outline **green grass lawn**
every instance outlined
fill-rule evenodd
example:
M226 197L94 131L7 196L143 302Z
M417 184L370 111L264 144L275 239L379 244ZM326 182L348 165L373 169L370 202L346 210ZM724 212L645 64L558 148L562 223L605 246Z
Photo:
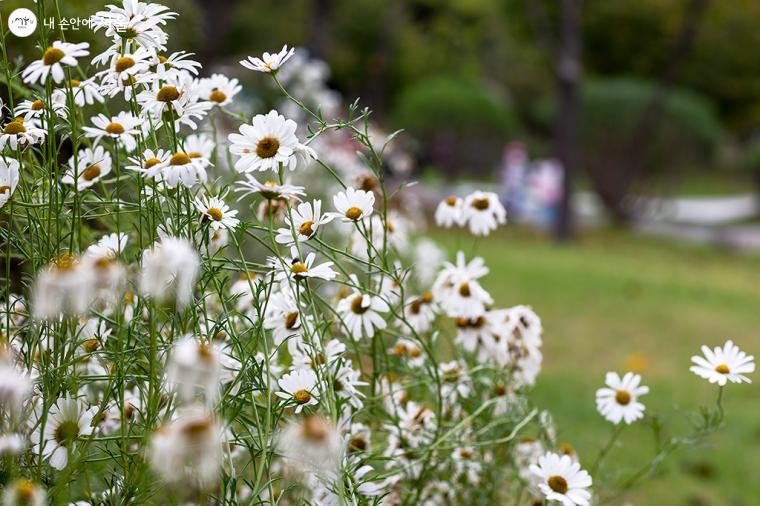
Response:
M750 354L760 356L760 258L648 239L622 232L595 232L568 246L559 246L529 233L514 230L498 233L473 245L472 238L463 234L436 234L437 239L452 252L460 246L469 256L482 255L491 270L484 283L500 306L530 304L542 318L544 327L544 368L532 396L536 403L552 411L559 428L559 438L575 447L588 467L609 437L611 426L595 412L594 395L608 370L623 372L636 366L652 391L642 399L648 409L668 416L679 430L686 430L681 409L693 409L714 403L718 389L689 372L690 357L699 352L700 344L717 345L730 338ZM760 458L760 398L757 385L729 385L725 393L726 427L702 447L676 453L652 479L614 504L657 505L755 505L760 497L760 482L757 478ZM654 452L652 433L634 425L623 432L618 446L610 453L606 464L629 470L643 465Z

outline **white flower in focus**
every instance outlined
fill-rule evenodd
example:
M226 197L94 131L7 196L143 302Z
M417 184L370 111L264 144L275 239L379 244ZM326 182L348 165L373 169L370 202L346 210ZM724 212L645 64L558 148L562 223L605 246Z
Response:
M168 7L155 3L147 3L136 0L124 0L122 8L112 5L106 6L108 10L96 12L91 19L94 32L104 28L106 36L128 47L132 41L147 49L162 50L167 41L168 37L160 26L177 17L176 13L169 11Z
M335 427L326 419L317 415L308 415L299 420L290 422L282 431L277 438L277 447L279 451L288 462L295 465L303 471L314 473L323 476L333 477L340 465L343 454L342 441Z
M208 78L204 78L200 80L200 95L202 99L210 102L219 107L225 106L230 104L235 96L242 90L242 87L237 79L231 79L221 74L214 74Z
M436 279L434 283L432 291L436 300L440 302L442 308L449 316L457 318L477 318L485 312L486 306L492 304L493 300L489 293L483 288L477 280L489 272L481 257L477 257L468 263L465 259L463 252L458 251L456 264L446 263Z
M123 53L120 51L114 51L111 55L109 65L109 69L102 72L98 75L103 76L107 74L114 79L124 82L129 81L135 76L148 72L154 53L146 48L141 47L137 47L134 52L128 53Z
M744 375L755 371L754 356L748 355L737 347L732 341L728 340L722 347L716 347L712 350L706 346L702 346L702 352L704 356L692 356L692 362L696 365L690 366L690 371L712 383L716 383L720 386L725 386L729 381L733 383L751 383L751 380Z
M218 197L212 197L200 196L195 199L195 205L197 209L210 224L210 227L214 230L218 230L222 228L234 229L240 222L236 217L238 210L231 210L227 204Z
M314 200L312 203L306 202L299 204L297 208L291 210L290 215L286 215L285 220L286 228L281 228L277 230L276 242L287 245L292 245L298 242L304 242L315 236L319 226L330 222L334 217L322 214L321 209L321 200Z
M174 299L178 308L184 307L190 302L200 267L200 259L198 254L191 244L184 238L166 237L150 249L146 249L142 255L142 268L140 276L140 288L144 296L152 298L161 303Z
M119 142L129 152L133 151L137 145L137 140L134 138L141 133L139 127L143 124L143 120L134 116L130 113L121 111L118 115L110 118L103 114L100 114L92 118L93 127L84 126L85 137L94 138L96 143L105 137L113 139Z
M158 429L152 437L148 456L152 469L167 483L184 485L189 482L203 488L209 488L218 481L222 471L224 434L217 421L203 409L193 406L177 413L176 418Z
M464 224L463 200L455 196L451 196L441 201L437 206L434 217L437 225L447 228L450 228L454 225L460 226Z
M296 405L295 412L300 413L305 406L310 406L318 404L318 399L316 394L317 382L317 377L314 371L310 369L297 369L283 376L278 382L279 386L281 390L274 393L279 397L288 401L292 401Z
M373 337L376 329L381 330L387 326L387 322L379 313L386 312L390 310L387 302L380 297L362 293L355 287L351 294L343 298L339 301L336 309L342 319L347 331L352 339L358 340L365 336L369 338ZM353 278L354 284L358 285L358 280Z
M46 137L46 131L36 126L34 122L25 123L23 118L17 118L4 126L0 135L0 152L8 145L12 151L20 148L24 148L30 145L41 143Z
M158 54L154 56L154 64L151 68L157 80L170 81L184 75L197 75L203 64L189 58L195 54L183 51L179 51L166 56Z
M538 458L538 464L531 465L530 469L535 476L540 479L539 488L547 500L560 502L564 506L588 506L591 496L588 489L592 484L592 477L567 455L560 456L555 453L550 452Z
M506 223L506 211L499 199L498 195L492 192L485 192L477 191L466 197L462 205L463 215L463 221L466 222L471 232L476 235L485 236L498 228L498 225Z
M86 262L81 262L78 257L70 253L65 253L58 258L45 269L38 273L33 292L32 306L35 317L42 319L53 319L58 318L62 315L77 315L85 313L94 296L95 274Z
M55 83L60 83L65 77L63 66L77 66L77 58L83 57L88 55L89 43L80 43L76 44L58 41L55 41L51 46L47 48L43 54L42 58L31 63L27 67L22 73L23 81L28 84L33 84L37 83L44 85L50 75Z
M127 170L137 171L143 175L147 175L147 172L158 165L166 163L170 160L172 153L160 149L154 152L152 149L146 149L141 156L134 156L129 158L130 165L126 166Z
M67 83L70 87L74 100L75 105L82 108L86 105L91 105L104 102L104 98L100 90L100 86L96 83L94 78L90 78L83 81L72 79ZM67 95L69 91L68 87L54 89L52 96L54 102L63 103L65 104Z
M159 179L163 182L170 188L174 188L180 183L187 188L190 188L197 183L205 183L208 179L206 168L211 164L207 159L200 157L191 157L188 153L178 152L161 162L154 165L145 171L145 176L151 178Z
M17 186L19 181L19 170L20 164L15 158L6 158L0 157L0 209L9 201Z
M68 163L70 168L64 175L61 180L63 184L76 185L77 191L81 191L92 186L105 176L111 172L111 168L112 162L110 153L101 146L96 146L94 150L89 148L79 151L76 156L70 158Z
M607 388L602 388L596 391L596 399L597 409L601 415L614 424L618 424L622 421L628 424L643 417L645 406L637 401L639 397L649 392L649 388L645 386L640 386L641 376L630 372L626 373L622 378L616 373L608 371L605 381Z
M201 342L190 334L175 343L169 355L166 377L169 388L175 392L182 400L189 402L199 395L203 397L211 405L217 399L220 389L221 367L220 357L215 348L206 343Z
M235 164L235 169L239 172L244 173L255 171L277 170L280 165L291 170L296 168L297 160L294 152L299 143L295 133L298 125L292 120L288 119L273 110L266 115L256 115L250 124L241 125L238 133L229 134L228 138L230 142L229 152L240 157Z
M284 63L294 55L295 48L288 49L288 45L284 45L282 49L277 53L271 53L265 52L261 58L248 56L246 60L240 61L240 64L244 67L250 70L267 73L277 72Z
M24 100L15 107L14 114L15 117L22 117L24 121L30 122L32 120L37 120L46 125L44 122L46 118L48 106L42 99L35 100ZM51 100L51 107L54 113L60 117L66 117L68 110L65 100L65 96L58 95L53 93Z
M341 219L345 222L358 222L372 214L375 200L374 193L355 189L349 186L345 191L341 191L333 197L334 206L337 212L328 213L328 215Z
M271 267L276 271L275 280L282 281L292 279L296 281L300 281L310 278L317 278L329 281L335 278L337 274L332 267L334 262L330 261L318 265L314 265L317 255L313 252L309 252L304 259L299 258L299 254L297 249L294 245L290 250L290 260L288 263L285 258L277 257L269 257L268 262Z
M212 160L216 144L214 141L206 135L202 133L197 134L193 134L186 137L183 144L184 151L192 158L204 158L208 160Z
M61 470L65 468L68 462L69 454L80 438L92 434L93 430L92 423L94 416L98 410L97 406L87 408L81 399L73 398L65 396L57 400L48 410L44 431L42 425L37 423L41 418L42 413L37 413L36 419L29 419L30 426L37 427L31 438L34 445L32 452L36 454L42 454L43 458L49 460L50 464L54 469Z

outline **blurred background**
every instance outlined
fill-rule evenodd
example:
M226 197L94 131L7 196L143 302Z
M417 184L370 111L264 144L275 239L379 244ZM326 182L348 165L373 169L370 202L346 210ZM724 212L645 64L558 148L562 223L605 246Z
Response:
M241 110L262 112L274 91L260 76L242 70L239 59L292 44L309 60L318 91L301 82L301 90L338 111L359 97L383 131L405 130L396 142L402 155L392 169L423 182L414 195L428 208L443 197L480 188L498 192L508 209L511 225L467 248L469 253L482 255L492 270L486 283L500 306L528 303L545 319L545 368L536 388L536 403L553 408L562 439L576 447L583 460L590 461L607 439L610 427L595 413L593 397L607 370L640 372L653 390L644 401L686 431L682 407L713 403L715 391L688 371L689 359L702 344L717 345L730 338L751 354L759 355L760 282L760 2L754 0L230 0L161 1L181 16L169 25L170 51L191 50L204 63L206 75L217 71L240 78L246 89ZM620 498L615 504L753 505L760 495L756 463L760 457L760 396L755 385L727 389L727 430L708 441L712 447L681 452L641 489ZM655 452L653 439L644 427L633 427L623 436L610 461L634 468ZM109 2L89 0L61 0L62 15L86 17ZM9 38L10 58L35 56L34 40ZM436 232L434 236L449 249L472 241L464 234ZM65 33L69 40L87 40L102 49L102 36L82 28ZM15 7L32 5L31 0L0 2L4 18Z

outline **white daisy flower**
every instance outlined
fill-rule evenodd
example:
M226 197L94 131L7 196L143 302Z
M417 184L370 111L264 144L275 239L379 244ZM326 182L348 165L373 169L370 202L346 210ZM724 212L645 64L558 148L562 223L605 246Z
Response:
M441 390L441 394L445 401L450 405L455 405L460 398L465 398L469 397L472 387L472 381L467 373L467 366L461 359L439 364L439 374L443 383Z
M372 214L375 200L374 194L363 190L359 190L349 187L345 191L341 191L333 197L333 203L337 212L328 213L329 216L342 219L345 222L358 222Z
M149 249L144 250L142 256L142 269L140 275L140 287L143 294L156 300L161 303L174 298L178 307L184 307L190 302L200 268L200 258L194 247L185 238L166 237Z
M251 195L256 194L260 195L264 198L269 200L284 199L288 200L292 199L299 200L301 196L305 196L304 187L292 185L288 183L280 184L273 181L267 181L262 183L257 180L250 174L246 174L247 181L239 182L236 191L243 193L241 198Z
M343 454L342 440L334 425L326 419L317 415L308 415L298 420L289 422L277 437L277 448L289 464L295 465L298 469L320 476L332 476L340 466Z
M15 107L14 114L17 117L23 117L24 121L39 120L43 125L47 114L47 104L40 98L35 100L24 100ZM54 92L51 98L51 106L54 113L60 117L66 117L68 110L65 101L65 96L57 95Z
M244 172L273 170L277 171L280 164L284 167L294 171L297 161L295 151L299 143L295 133L298 125L292 120L288 119L273 110L266 115L257 115L252 119L252 123L241 125L238 133L229 134L228 138L230 142L229 152L241 157L235 164L235 169L239 172Z
M97 406L87 408L82 400L66 396L57 400L48 410L44 431L42 425L37 423L41 417L41 413L37 413L36 419L30 419L30 426L38 426L31 438L34 446L32 450L34 454L42 454L43 458L49 460L51 466L58 470L64 469L68 462L69 455L78 440L84 436L89 436L93 431L92 423L94 415L98 410Z
M216 144L211 138L204 134L200 133L187 136L182 144L184 151L192 158L204 158L210 160L212 159Z
M17 455L21 454L27 445L25 436L17 433L11 433L0 436L0 456L9 455Z
M338 398L346 400L355 410L361 409L364 405L363 401L364 395L358 388L369 384L360 380L361 372L345 364L335 372L333 378L333 387Z
M201 99L208 101L219 107L229 105L237 94L242 90L242 87L237 79L231 79L222 74L214 74L210 77L201 79L199 84L201 89L200 93Z
M213 106L211 102L199 101L198 91L194 85L194 79L186 74L182 74L167 81L156 81L151 88L138 94L137 99L143 109L143 114L147 113L157 121L168 119L164 113L171 113L178 129L183 123L193 129L197 128L196 120L201 120Z
M80 43L76 44L56 41L46 49L41 59L33 62L22 72L23 81L28 84L33 84L37 83L44 85L49 75L50 75L55 83L61 83L65 77L63 66L77 66L77 58L83 57L88 55L89 43Z
M51 319L58 318L63 314L77 315L82 314L86 311L94 295L95 273L87 264L71 253L64 253L47 268L38 273L33 292L32 306L35 316L41 319Z
M177 152L167 159L154 165L145 171L145 176L152 178L159 178L170 188L174 188L180 183L185 187L190 188L198 182L205 183L207 180L207 175L206 168L211 164L208 160L202 157L193 158L189 154L181 152Z
M160 149L154 152L152 149L146 149L141 156L136 156L130 157L128 161L131 165L126 166L127 170L131 170L143 173L143 175L147 174L147 171L158 165L168 162L172 156L171 152Z
M4 505L42 506L46 506L48 503L45 489L31 481L26 479L18 479L6 486L2 496Z
M20 413L23 405L32 391L32 382L28 375L20 370L9 361L2 358L0 361L0 405L6 413Z
M408 365L412 367L419 367L424 364L425 358L424 352L421 346L417 343L409 339L399 338L396 342L393 348L389 348L388 352L392 355L408 361Z
M355 287L352 293L339 301L336 310L340 314L344 324L351 338L355 340L361 339L363 335L369 338L373 337L376 329L381 330L387 326L386 320L379 314L390 310L387 302L380 297L364 294ZM353 283L358 286L358 280L353 276Z
M98 11L92 18L92 27L95 32L103 28L107 37L129 46L130 42L134 41L141 46L149 49L160 50L164 48L168 38L167 34L161 29L161 25L165 25L167 21L177 17L176 13L169 11L168 7L155 3L144 3L137 0L124 0L122 8L114 5L108 5L106 11Z
M246 60L240 61L240 64L244 67L250 70L267 73L277 72L284 63L294 55L295 48L288 49L288 45L284 45L280 52L276 53L271 53L265 52L261 58L248 56Z
M111 172L112 161L110 153L101 146L96 146L95 149L87 148L79 151L77 155L70 158L68 163L70 168L62 177L61 182L65 184L76 186L77 191L81 191L92 186L99 181L105 176Z
M303 315L298 303L294 299L287 289L282 289L271 294L266 306L263 327L272 331L272 335L275 346L279 346L286 340L288 340L288 348L292 353L302 341L302 336L304 331L302 323L302 318L309 316Z
M121 112L117 115L110 118L103 114L99 114L91 119L94 127L83 126L85 137L94 138L96 143L105 137L113 139L119 142L129 152L133 151L138 143L135 137L139 135L141 131L139 127L143 124L144 120L136 117L127 112Z
M298 242L304 242L315 236L319 226L331 222L334 216L322 215L321 210L321 200L315 200L310 203L306 202L299 204L297 208L291 210L290 214L285 216L285 223L288 227L278 229L276 238L276 242L287 245L292 245Z
M310 406L318 404L317 391L317 377L314 371L310 369L297 369L283 376L278 382L281 391L274 393L279 397L288 401L292 401L296 406L295 412L300 413L305 406Z
M19 181L19 172L20 164L16 159L4 157L0 157L0 209L9 201L17 186Z
M110 58L109 68L99 73L98 76L103 77L107 74L112 78L122 81L129 81L135 76L148 72L154 57L154 53L143 47L137 47L134 52L128 53L124 53L115 50Z
M186 486L189 484L204 489L212 487L220 477L224 454L224 432L213 416L197 406L192 406L178 412L173 420L162 426L153 434L148 453L148 459L152 468L162 479L168 483Z
M294 245L290 250L290 262L287 264L285 259L276 257L269 257L269 265L276 271L275 278L278 281L282 281L292 279L299 281L309 278L317 278L329 281L335 278L337 274L332 268L333 262L329 261L315 266L316 254L310 251L305 258L301 259L297 249Z
M592 484L592 478L586 471L581 469L580 464L575 462L567 455L560 456L555 453L550 452L538 458L538 463L530 466L531 473L540 480L538 487L547 500L560 502L564 506L588 506L591 496L588 489Z
M471 232L476 235L484 236L497 229L498 225L506 223L506 211L499 199L498 195L492 192L487 192L477 191L466 197L462 205L463 213L463 221L466 222Z
M434 301L433 294L427 290L417 297L412 298L407 303L404 312L406 322L398 321L398 326L402 329L406 328L406 324L409 324L416 333L424 333L431 329L434 320L436 316L437 306Z
M468 263L465 259L463 252L458 251L456 264L446 263L436 279L434 283L432 291L436 300L440 302L442 308L449 316L457 318L477 318L485 312L486 306L492 304L493 300L489 293L479 284L478 279L488 273L488 268L484 265L483 258L477 257Z
M725 386L729 381L733 383L751 383L751 380L744 375L755 371L754 356L748 355L737 347L732 341L728 340L722 347L716 347L712 350L706 346L702 346L703 356L692 356L692 362L696 365L690 366L690 371L712 383L716 383L720 386Z
M42 142L46 136L47 132L42 129L37 127L33 122L26 124L22 118L18 118L6 124L0 134L0 152L8 145L12 151L18 148L24 148L29 145L37 144Z
M616 373L608 371L605 381L607 388L602 388L596 391L596 403L598 412L609 421L616 425L623 421L628 424L643 417L645 406L637 401L639 397L649 392L649 388L645 386L640 386L641 376L630 372L626 373L622 378Z
M210 226L213 230L218 230L222 228L234 229L240 222L236 217L238 210L231 210L227 204L221 199L217 197L206 197L205 195L195 198L195 204L196 208L203 216L209 220Z
M130 102L145 86L149 86L155 81L155 77L151 74L142 74L134 75L126 80L120 80L108 72L101 79L99 91L102 95L112 98L120 94L124 97L125 101ZM161 123L154 119L153 129L157 129Z
M461 198L454 196L450 196L442 201L437 206L434 217L437 225L447 228L450 228L454 225L461 226L464 222L463 202Z
M105 100L100 90L100 86L96 83L94 78L90 78L82 81L74 79L71 79L68 84L73 95L74 103L79 107L83 107L86 105L92 105L96 103L103 103ZM54 102L58 101L65 104L67 95L69 91L68 87L54 89L52 96Z
M160 54L154 56L154 63L151 68L157 79L166 81L174 79L183 74L197 75L199 71L202 67L201 63L189 58L195 54L182 51L171 53L168 57Z

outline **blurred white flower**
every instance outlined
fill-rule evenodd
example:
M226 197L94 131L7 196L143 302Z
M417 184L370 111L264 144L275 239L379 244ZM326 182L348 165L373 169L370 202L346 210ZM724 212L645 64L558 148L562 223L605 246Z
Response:
M484 313L486 305L492 304L493 300L489 293L483 288L477 280L489 272L482 258L478 257L467 263L463 252L458 251L456 264L445 263L434 283L432 290L435 299L440 302L442 308L449 316L457 318L476 318Z
M82 262L80 258L70 253L65 253L44 269L38 273L33 290L32 308L35 316L41 319L53 319L65 315L77 315L85 313L94 296L95 274L88 263Z
M277 438L277 448L289 464L293 465L302 471L313 473L323 476L333 477L340 465L343 453L342 441L334 425L326 419L318 415L308 415L299 420L288 423Z
M29 480L23 479L19 479L7 485L2 495L3 506L44 506L48 504L46 491L40 486Z
M628 424L643 417L645 406L637 401L639 397L649 392L649 388L645 386L640 386L641 376L630 372L626 373L622 378L616 373L608 371L605 381L607 387L597 390L596 395L597 409L601 415L614 424L618 424L622 421Z
M450 228L454 225L461 226L464 222L463 202L461 198L454 196L449 196L438 204L435 211L435 220L437 225L447 228Z
M695 364L689 368L694 373L710 382L723 386L728 382L737 383L752 383L744 374L755 372L754 356L748 355L740 349L729 339L722 347L716 347L712 350L706 346L702 346L703 356L693 356L691 361Z
M497 229L498 225L506 223L506 211L499 199L498 195L492 192L487 192L477 191L466 197L462 205L463 213L463 221L466 222L471 232L476 235L484 236Z
M46 83L48 76L51 76L55 83L60 83L65 77L63 66L77 66L77 59L89 55L89 43L81 43L75 44L59 41L55 41L52 45L45 50L41 59L32 62L22 73L23 81L28 84L34 84L38 83L42 85Z
M167 379L168 387L176 393L183 401L188 402L200 395L210 404L214 403L218 397L220 389L221 369L221 358L214 347L192 336L188 335L174 344L167 362Z
M0 157L0 209L9 201L17 186L19 181L19 163L15 158Z
M149 249L144 251L142 257L142 268L140 276L140 289L144 295L162 303L173 298L178 308L182 308L190 302L200 267L200 259L198 254L191 244L184 238L167 237Z

